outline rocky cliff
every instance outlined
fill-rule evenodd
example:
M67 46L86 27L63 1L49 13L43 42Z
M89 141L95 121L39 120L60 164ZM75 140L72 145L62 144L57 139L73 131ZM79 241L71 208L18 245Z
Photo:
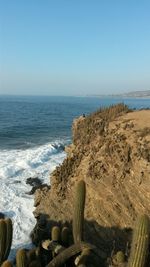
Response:
M50 221L72 222L74 189L76 182L82 179L86 182L87 196L86 194L84 239L97 246L100 252L100 256L104 258L111 254L112 249L123 249L127 248L127 243L130 238L130 231L138 214L146 213L150 216L150 192L149 188L150 184L150 110L132 111L122 104L102 109L86 117L80 117L73 122L73 142L66 150L67 156L62 165L57 167L50 177L51 185L51 189L44 191L37 190L35 196L35 216L37 217L41 214L47 215Z

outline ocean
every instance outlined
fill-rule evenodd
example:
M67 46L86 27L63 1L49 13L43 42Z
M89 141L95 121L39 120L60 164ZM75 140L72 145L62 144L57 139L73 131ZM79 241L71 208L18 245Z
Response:
M35 220L33 214L34 196L27 194L31 189L30 185L26 183L27 178L40 178L43 183L50 184L50 174L64 159L66 155L64 151L64 146L68 145L71 141L71 128L73 119L83 114L87 115L92 112L101 107L107 106L118 103L125 103L131 108L135 109L150 108L150 99L117 98L111 97L105 98L83 97L61 97L39 96L0 96L0 178L1 192L0 211L13 220L14 229L12 249L10 257L14 257L15 252L17 248L31 246L29 235L32 229L35 224Z

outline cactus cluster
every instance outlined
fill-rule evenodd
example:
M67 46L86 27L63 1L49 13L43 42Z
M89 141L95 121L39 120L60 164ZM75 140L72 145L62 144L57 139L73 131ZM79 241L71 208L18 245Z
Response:
M84 211L86 192L86 187L85 183L82 179L77 185L75 193L74 205L73 224L72 222L73 230L73 245L70 241L70 231L68 227L63 225L62 227L57 225L53 226L49 234L49 239L43 239L37 247L30 250L19 249L16 254L16 267L69 267L73 266L84 267L88 266L88 259L91 258L91 251L95 250L96 251L94 246L88 243L84 242L83 236L84 216ZM147 262L149 250L150 232L150 223L148 215L141 215L137 220L135 228L133 232L133 236L131 246L130 255L127 263L128 254L127 256L121 251L119 251L113 256L110 267L148 267ZM11 219L0 219L0 263L1 267L13 267L13 264L7 260L10 251L12 240L12 223Z
M6 261L9 255L10 250L12 241L12 234L13 232L12 223L11 219L7 218L9 219L0 219L0 265L5 261ZM8 262L7 263L8 265Z

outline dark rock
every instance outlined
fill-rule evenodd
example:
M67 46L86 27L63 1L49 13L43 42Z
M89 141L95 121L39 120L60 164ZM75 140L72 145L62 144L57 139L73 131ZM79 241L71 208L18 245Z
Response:
M1 211L0 213L0 219L4 219L5 217L5 216Z
M34 178L30 177L28 179L27 177L26 184L29 184L30 186L34 186L33 187L42 185L42 181L37 177Z
M15 184L21 183L21 181L17 180L15 180L14 183Z
M43 190L41 189L46 188L49 190L50 188L51 187L46 184L39 184L41 185L32 186L34 187L30 190L32 191L26 192L26 194L30 195L34 194L37 189Z
M62 144L54 144L54 146L53 144L54 148L60 151L64 151L65 150L65 146Z
M47 222L47 216L42 214L40 214L37 219L37 222L35 226L30 235L30 237L32 241L33 244L37 246L40 245L41 245L41 241L44 240L49 239L50 237L50 233L49 226Z

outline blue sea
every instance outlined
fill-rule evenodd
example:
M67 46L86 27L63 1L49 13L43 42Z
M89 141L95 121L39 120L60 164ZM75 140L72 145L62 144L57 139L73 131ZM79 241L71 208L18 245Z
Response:
M62 97L38 96L34 97L30 96L0 96L0 149L26 149L30 147L39 146L51 142L57 142L59 141L63 143L70 141L71 137L71 127L73 119L83 114L88 114L94 111L100 107L122 102L126 104L131 108L138 109L150 107L150 99L136 99L130 98L126 99L118 98L112 98L76 97Z
M21 246L30 246L29 234L35 224L35 220L33 215L34 205L34 196L25 194L31 190L30 185L26 184L26 179L30 177L34 178L39 177L43 183L50 183L50 174L64 159L66 155L63 148L71 142L71 128L73 119L83 114L87 115L101 107L107 106L118 103L126 103L130 108L137 109L150 108L150 99L117 98L111 97L105 98L83 97L74 97L26 96L0 96L0 172L1 192L0 211L12 218L14 225L13 244L11 256L16 249Z

